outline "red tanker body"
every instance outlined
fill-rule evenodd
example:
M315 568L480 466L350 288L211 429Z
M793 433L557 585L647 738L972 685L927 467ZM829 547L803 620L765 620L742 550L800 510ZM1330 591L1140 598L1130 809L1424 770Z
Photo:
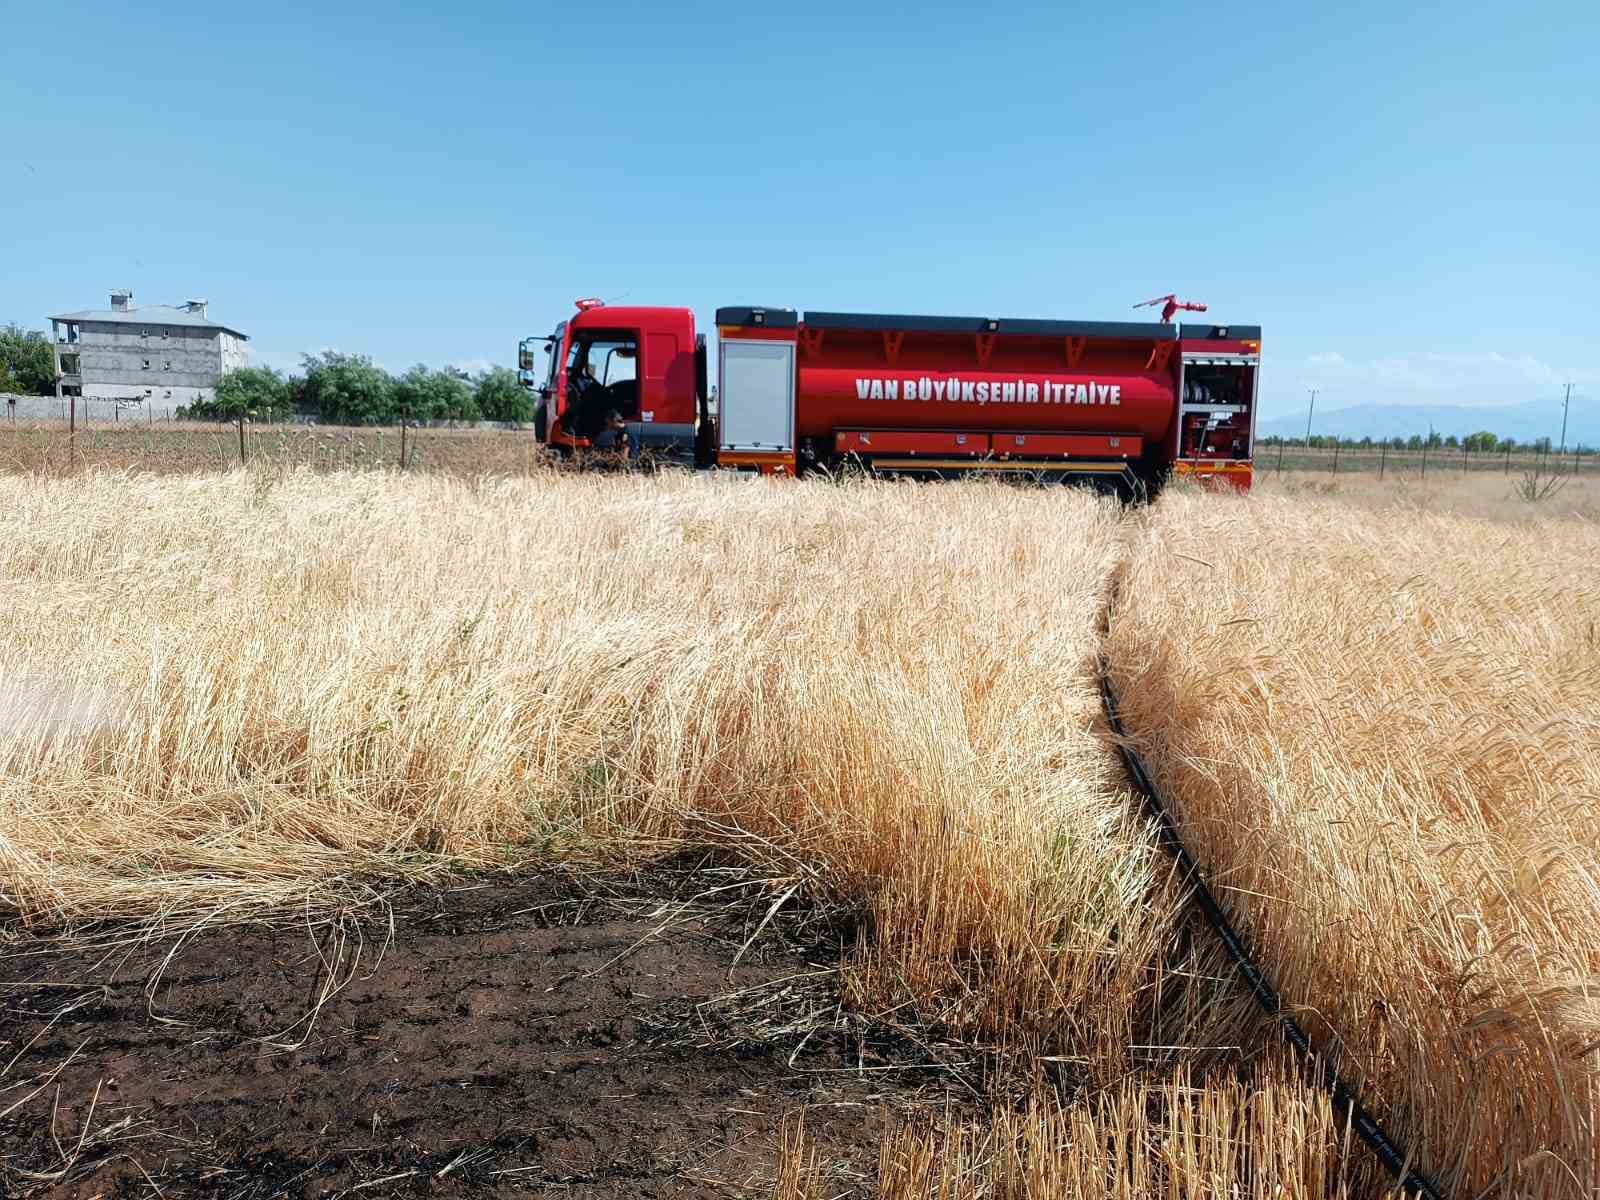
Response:
M563 451L614 442L693 457L700 464L789 474L856 461L879 472L936 475L989 471L1102 480L1129 492L1151 491L1173 472L1249 487L1261 332L1255 327L853 314L750 307L718 309L718 405L712 413L704 341L693 334L692 316L684 309L611 308L580 301L580 312L544 340L553 358L542 386L532 383L532 339L523 343L523 378L541 393L537 435Z

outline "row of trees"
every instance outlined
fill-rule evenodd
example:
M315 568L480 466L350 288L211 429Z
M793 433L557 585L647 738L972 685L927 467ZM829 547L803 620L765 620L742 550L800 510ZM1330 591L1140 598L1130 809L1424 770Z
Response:
M1520 451L1532 453L1549 453L1555 448L1553 440L1547 437L1520 444L1515 438L1501 438L1491 432L1481 431L1459 439L1456 435L1443 436L1434 431L1426 435L1375 439L1369 436L1358 439L1318 435L1307 438L1262 437L1258 442L1264 446L1309 447L1313 449L1377 449L1386 445L1393 451L1420 451L1424 449L1463 449L1472 453L1500 453ZM1569 450L1589 452L1587 447L1569 446Z
M42 332L24 329L15 324L7 324L0 332L0 392L33 395L53 395L55 390L55 372L53 348L47 336Z
M391 425L406 420L439 420L527 422L533 418L531 398L511 370L499 367L474 375L455 368L433 369L419 363L401 376L392 376L366 356L327 351L302 357L302 373L287 377L266 366L232 370L219 381L215 403L190 406L186 415L198 417L247 417L257 420L284 420L298 412L311 413L330 423L357 425ZM47 334L10 324L0 328L0 393L54 395L56 381L53 348Z
M325 351L319 355L303 355L301 374L287 377L267 366L231 370L219 382L214 403L192 405L184 415L199 417L248 417L254 420L284 420L298 412L313 413L325 422L347 425L390 425L406 421L444 420L525 422L533 419L531 397L508 368L495 368L474 376L455 368L434 369L420 363L402 375L392 376L366 356Z

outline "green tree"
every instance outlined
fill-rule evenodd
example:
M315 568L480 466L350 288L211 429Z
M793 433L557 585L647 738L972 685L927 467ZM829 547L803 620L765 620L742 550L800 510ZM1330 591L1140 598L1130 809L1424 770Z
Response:
M485 420L522 423L532 420L533 410L530 393L518 381L516 374L508 368L497 367L479 375L476 381L475 401Z
M54 395L56 378L53 349L47 334L33 330L25 330L15 324L7 324L0 332L0 391L40 395Z
M392 424L397 418L394 380L367 356L325 351L318 356L304 355L301 362L305 373L303 391L305 402L315 407L324 420L331 423L358 425Z
M277 420L286 418L292 410L289 388L282 377L269 366L239 368L228 372L217 383L214 403L191 405L190 414L203 416L246 417L257 420Z
M1468 450L1475 453L1491 453L1497 450L1500 446L1497 436L1487 431L1481 431L1468 435L1465 439L1465 445Z
M1456 435L1450 435L1445 438L1444 445L1449 448L1459 448L1460 442Z
M419 363L394 382L394 403L402 417L409 420L463 420L474 421L480 419L470 382L464 374L453 369L433 370Z
M1411 435L1407 441L1407 447L1412 450L1422 450L1424 443L1423 438L1419 435Z

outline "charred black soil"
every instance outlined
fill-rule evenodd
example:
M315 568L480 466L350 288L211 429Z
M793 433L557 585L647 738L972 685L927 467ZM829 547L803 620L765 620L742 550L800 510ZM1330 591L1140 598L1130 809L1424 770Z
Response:
M766 918L773 896L740 874L697 871L618 881L547 875L408 890L336 913L296 914L267 923L150 937L112 928L67 939L14 940L0 967L0 1195L240 1197L363 1195L728 1196L769 1190L778 1126L799 1111L840 1181L865 1180L890 1111L912 1101L960 1104L972 1094L919 1051L865 1038L837 1008L838 968L852 934L816 919Z

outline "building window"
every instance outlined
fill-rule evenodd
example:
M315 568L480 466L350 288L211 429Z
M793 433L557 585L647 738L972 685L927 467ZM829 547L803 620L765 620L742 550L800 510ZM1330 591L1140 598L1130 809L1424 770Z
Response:
M149 335L149 331L148 328L141 328L140 335L141 339L148 339Z
M147 387L144 391L144 397L149 398L153 397L153 389Z
M172 390L169 388L164 390L164 398L171 398L172 394Z
M163 340L167 340L170 336L171 330L163 328L162 332L162 336Z
M60 359L62 373L68 375L76 375L80 373L80 356L76 354L62 354Z
M170 358L164 360L163 370L168 371L172 370L172 364Z
M151 369L151 360L145 357L142 361L142 369L147 370Z

